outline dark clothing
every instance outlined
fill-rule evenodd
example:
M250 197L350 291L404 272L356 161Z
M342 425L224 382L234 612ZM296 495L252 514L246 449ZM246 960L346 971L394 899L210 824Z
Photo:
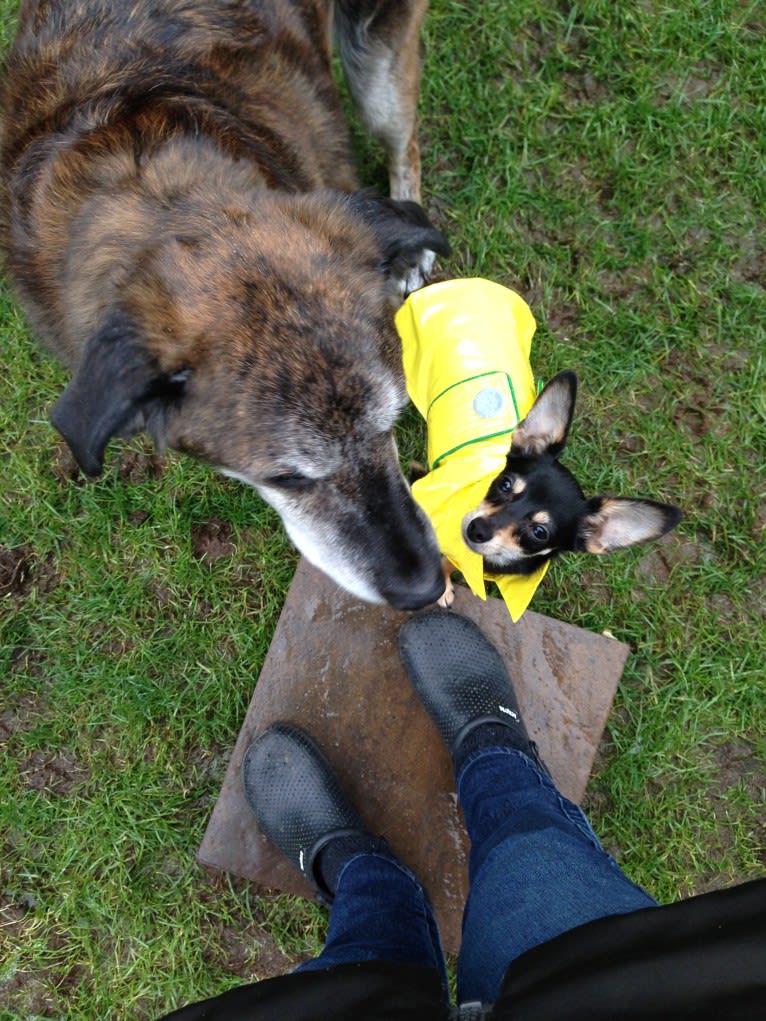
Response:
M574 928L522 954L510 964L490 1017L495 1021L681 1021L754 1021L766 1017L766 878L665 906L605 917ZM371 961L288 975L243 987L167 1015L167 1021L348 1021L444 1021L451 1015L437 970L418 966Z
M494 1016L515 1021L551 1021L555 1019L599 1021L635 1021L664 1018L727 1021L766 1018L766 880L758 880L732 889L706 894L663 907L602 919L566 933L547 944L534 948L512 963L506 974Z

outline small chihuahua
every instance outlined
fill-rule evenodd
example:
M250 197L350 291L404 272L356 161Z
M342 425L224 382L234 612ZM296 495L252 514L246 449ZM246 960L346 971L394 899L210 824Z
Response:
M577 389L577 376L566 370L555 376L540 393L527 415L513 433L505 468L492 482L482 503L463 518L462 535L468 547L482 556L487 575L531 574L560 552L584 552L601 555L656 539L675 527L683 515L678 507L649 500L598 496L587 499L576 479L558 460L567 439L573 415ZM454 596L450 581L439 605L450 606Z
M443 560L446 588L438 604L450 607L454 595L449 575L460 570L473 593L485 599L485 577L495 580L514 622L524 613L553 556L564 551L583 551L600 554L652 540L671 530L682 517L678 508L652 501L597 496L586 500L578 481L557 460L567 441L576 399L577 379L573 372L560 372L539 394L529 357L536 324L531 309L518 292L484 278L462 278L431 284L412 293L396 315L409 396L427 423L429 470L412 466L413 495L433 523Z

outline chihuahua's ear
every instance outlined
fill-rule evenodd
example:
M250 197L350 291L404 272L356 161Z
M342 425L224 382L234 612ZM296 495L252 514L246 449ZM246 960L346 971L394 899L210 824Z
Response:
M545 453L558 457L565 445L573 416L577 390L577 375L571 371L563 371L551 379L538 396L524 420L518 425L512 436L511 455L533 456Z
M372 230L381 251L381 268L386 276L395 282L400 293L406 295L427 282L436 255L448 256L451 249L444 235L433 226L423 208L415 202L395 200L377 195L374 191L367 189L348 195L347 201L352 211L362 219Z
M654 540L673 529L681 521L682 513L678 507L648 500L604 497L598 496L589 500L586 512L579 522L577 548L594 554L602 554Z
M182 371L172 376L161 372L156 360L145 348L135 326L126 314L113 309L98 330L88 339L79 365L72 381L52 409L50 417L53 425L64 437L82 470L91 477L102 474L104 450L111 437L132 435L144 428L150 415L156 418L157 404L179 399L188 374Z

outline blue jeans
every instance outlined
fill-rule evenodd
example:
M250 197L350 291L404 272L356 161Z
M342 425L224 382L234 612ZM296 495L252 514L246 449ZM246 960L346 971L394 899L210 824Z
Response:
M457 778L457 789L471 842L469 862L470 891L464 913L462 940L457 969L458 1002L494 1003L509 963L527 950L588 921L656 905L656 901L624 875L613 858L604 851L583 812L559 793L550 778L521 752L506 748L481 748L464 763ZM440 972L446 993L446 969L436 923L427 897L417 878L392 856L379 853L354 855L341 869L323 954L299 967L299 971L317 970L341 963L382 960L424 965Z

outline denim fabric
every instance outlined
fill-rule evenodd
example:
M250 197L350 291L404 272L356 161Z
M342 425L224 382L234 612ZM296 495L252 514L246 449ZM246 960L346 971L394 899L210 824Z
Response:
M522 753L508 747L479 750L465 762L457 778L457 788L471 841L469 864L470 891L464 914L462 943L458 963L458 999L494 1002L509 962L529 949L594 919L656 906L656 901L624 875L616 861L604 851L582 810L560 794L549 777Z
M464 915L462 944L458 961L457 988L459 1001L494 1002L509 963L527 950L587 921L656 905L654 900L625 876L613 858L604 851L582 811L559 793L550 779L524 754L511 748L485 748L468 757L457 778L457 788L471 842L469 865L470 891ZM446 990L444 959L433 914L422 887L412 873L394 859L378 853L354 855L340 871L325 948L319 957L301 966L300 972L356 961L385 960L425 965L439 971Z
M446 968L437 925L427 895L413 873L394 858L380 853L361 853L351 857L339 872L336 896L331 910L329 927L324 949L320 956L299 966L298 971L320 970L337 964L374 960L382 960L422 965L439 971L445 991L447 986Z

